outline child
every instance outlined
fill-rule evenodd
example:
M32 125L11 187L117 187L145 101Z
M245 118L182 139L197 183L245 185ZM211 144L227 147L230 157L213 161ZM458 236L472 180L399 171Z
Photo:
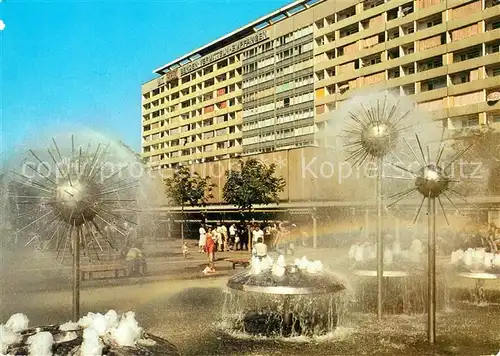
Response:
M182 246L182 253L184 257L184 259L187 259L188 251L188 247L187 242L184 242Z

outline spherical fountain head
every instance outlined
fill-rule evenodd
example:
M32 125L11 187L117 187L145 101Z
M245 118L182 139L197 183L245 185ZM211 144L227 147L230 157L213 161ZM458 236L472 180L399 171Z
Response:
M423 196L433 198L437 197L446 190L447 190L450 182L450 180L442 168L433 164L431 164L421 168L417 173L417 177L415 181L415 185L417 189Z
M94 219L97 213L98 196L100 191L99 185L92 181L88 181L74 176L72 179L63 179L58 182L57 187L54 192L52 208L56 216L71 225L79 226Z
M391 124L382 122L376 122L368 125L362 130L361 137L361 144L370 155L376 157L382 157L389 153L393 148L397 141L397 132Z

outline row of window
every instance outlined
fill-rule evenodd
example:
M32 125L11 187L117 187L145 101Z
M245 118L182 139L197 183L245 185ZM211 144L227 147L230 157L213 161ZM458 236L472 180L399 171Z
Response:
M261 69L295 56L311 51L313 49L313 45L312 41L307 43L290 48L275 55L243 66L243 73L247 73L246 74L254 72L259 69Z
M445 33L438 34L421 40L404 44L400 46L387 49L387 59L390 60L414 53L416 51L422 51L436 47L450 42L472 37L481 33L480 29L480 25L476 23ZM347 54L354 55L361 49L362 45L359 41L352 44L334 49L320 54L315 57L315 63L319 63L328 60ZM351 69L359 69L360 66L369 66L380 62L382 51L380 53L357 59L354 62L355 67ZM490 20L486 24L486 32L500 28L500 18ZM384 41L383 33L374 37L377 43Z
M276 103L276 108L279 109L284 107L288 107L292 105L297 105L306 102L314 100L314 94L315 93L311 92L310 93L306 93L293 96L289 98L285 98L282 100L278 100Z
M190 130L194 130L220 123L236 119L240 113L235 112L225 113L225 114L186 125L180 126L162 131L160 137L168 136L177 134L181 132L185 132ZM143 126L144 131L154 130L171 124L172 123L179 122L179 116L150 124L148 124ZM143 137L146 141L151 139L150 134Z
M431 69L438 68L443 66L443 54L416 62L409 63L404 65L388 69L387 74L388 79L392 79L397 78L403 75L410 75L416 72L423 72ZM358 59L336 67L327 68L315 73L316 80L322 80L326 78L333 77L337 74L353 73L360 68L380 61L383 52L371 56ZM484 44L484 49L482 44L469 47L452 53L453 63L456 63L473 59L486 55L497 54L500 50L500 39ZM352 88L352 83L347 82L343 83L338 82L340 87L346 84ZM372 75L363 77L364 79L376 76L377 73ZM392 49L388 51L389 56ZM374 84L372 82L365 84ZM356 79L355 77L351 82Z
M267 104L261 105L243 110L243 117L246 117L266 112L276 109L287 107L309 101L312 101L314 98L314 94L312 92L308 93L301 94L286 98L276 101L276 103L272 102Z
M185 84L209 74L215 70L219 70L240 60L240 53L213 64L208 65L201 69L182 78L180 83ZM275 46L278 47L282 45L301 38L312 33L313 31L313 26L309 25L274 40ZM273 42L267 42L257 46L243 53L244 58L249 58L269 50L273 47ZM144 93L144 98L147 98L158 95L166 90L172 89L178 86L180 81L175 80L168 83L168 85L157 88L148 93ZM306 47L298 46L293 53L301 53L312 49L312 43ZM259 68L261 68L274 63L274 58L271 58L259 63ZM281 57L277 57L276 60L279 61Z
M410 54L415 51L421 51L444 44L474 36L482 33L483 23L475 23L424 39L402 45L387 51L391 52L388 59L398 58L400 56ZM414 32L414 24L411 23L373 35L369 37L331 50L320 54L315 57L315 62L317 63L346 55L356 55L359 50L371 47L377 44ZM485 20L483 29L487 32L500 28L500 17ZM441 17L437 20L425 22L425 26L431 27L441 23ZM320 37L315 40L318 45L324 44L324 38ZM418 28L423 29L428 27Z
M238 84L232 84L228 86L220 88L216 90L205 93L189 100L184 101L180 104L175 104L170 106L166 109L161 109L152 112L151 119L162 115L166 112L175 112L180 108L184 108L201 103L205 101L211 100L217 97L228 94L241 89L241 85L237 83ZM143 105L143 109L147 110L161 105L165 103L179 98L179 96L171 95L170 97L168 96ZM179 92L175 93L179 95Z
M228 140L223 142L219 142L214 144L205 145L192 148L180 149L181 150L156 155L149 157L149 161L152 163L160 161L167 159L178 158L176 157L187 156L194 154L208 153L217 150L222 150L240 146L242 145L242 139L236 139L234 140ZM146 152L151 152L149 151L143 151Z
M500 90L500 87L484 90L478 90L450 96L441 97L434 100L418 103L418 107L426 111L435 111L450 108L454 108L484 103L495 99L488 99L492 97L494 98ZM449 86L446 76L425 80L420 83L420 92L425 92L440 89ZM415 83L405 85L394 87L386 90L391 94L399 96L414 95L416 87ZM326 104L317 105L314 112L319 115L338 110L346 101L334 101ZM456 77L461 81L465 81L469 79L469 74L464 74Z
M297 88L314 83L314 80L313 75L309 75L304 77L296 79L290 81L276 86L276 93L279 93Z
M303 37L313 33L313 28L312 24L280 37L272 41L267 42L254 47L244 52L243 53L243 58L248 59L265 52L269 51L273 46L276 47L287 44L295 40L297 40Z
M240 132L242 126L231 126L221 129L217 130L189 136L183 138L162 142L148 146L144 147L144 152L152 152L170 147L184 146L196 142L200 142L200 144L203 144L203 140L213 139L211 138L223 136Z
M314 113L313 109L306 109L294 113L290 113L282 115L278 115L277 118L276 123L279 124L310 118L314 116Z
M313 117L314 113L313 109L306 109L286 114L262 120L251 122L246 123L242 126L244 131L248 131L267 127L272 126L276 124L281 124L305 119Z
M279 143L274 146L276 147L271 147L264 149L253 149L249 150L244 148L244 153L247 155L263 153L271 152L277 150L284 150L289 149L306 146L310 146L315 145L314 140L302 140L300 141L296 141L292 144L287 144Z
M313 75L306 75L308 76L301 77L279 85L255 92L248 94L243 95L243 102L246 103L270 96L276 93L280 93L286 91L295 89L307 85L313 84L314 80Z
M274 79L275 78L277 79L283 76L300 71L307 68L311 67L313 64L312 59L305 61L290 65L282 68L278 68L275 72L271 71L267 73L256 76L251 79L247 79L243 80L242 87L246 89L256 85L261 84Z
M181 80L175 79L166 83L166 84L154 89L149 92L143 93L143 98L146 99L159 95L164 92L170 90L174 89L178 87L182 84L186 84L211 73L215 70L218 70L235 63L240 61L240 54L236 54L213 64L210 64L201 69L183 77ZM234 75L234 71L231 71L232 73Z
M274 132L267 133L245 138L243 138L243 145L250 145L258 143L278 140L288 138L310 134L315 134L315 125L310 125L308 126L303 126L301 127L282 130L278 130Z
M380 26L383 22L385 17L389 21L406 16L414 12L414 1L387 10L386 14L381 14L344 27L339 30L340 38L345 37L363 30ZM318 20L315 23L316 28L320 29L356 15L356 6L354 5L337 13ZM478 0L477 1L469 2L463 5L450 9L450 19L454 20L470 15L483 9L482 1ZM417 22L419 29L433 26L442 22L440 15L432 15ZM417 0L415 3L417 8L421 10L439 4L441 0ZM484 0L484 8L489 8L500 4L500 0ZM332 32L325 35L330 43L335 40L335 33ZM381 4L385 1L379 1Z

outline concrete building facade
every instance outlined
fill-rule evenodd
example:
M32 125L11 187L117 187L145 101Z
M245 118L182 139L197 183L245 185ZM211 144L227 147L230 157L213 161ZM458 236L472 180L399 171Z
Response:
M322 147L320 132L326 129L330 120L343 101L367 86L412 98L420 108L429 111L435 120L441 120L450 129L486 124L500 125L500 0L413 0L344 0L311 0L295 2L155 70L156 78L142 85L142 154L154 169L173 169L179 164L193 164L225 160L245 155L264 154L306 146Z

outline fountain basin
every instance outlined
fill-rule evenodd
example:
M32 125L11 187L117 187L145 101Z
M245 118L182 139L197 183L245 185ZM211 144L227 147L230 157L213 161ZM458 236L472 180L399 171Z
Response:
M229 288L246 292L283 295L305 295L312 294L335 293L345 289L345 285L339 280L333 276L323 273L312 274L298 270L295 272L291 272L291 268L287 268L284 276L274 276L270 269L257 274L252 274L247 271L242 272L230 278L227 284Z
M315 273L309 273L291 266L286 266L284 275L277 276L273 274L271 270L265 270L257 274L252 274L250 270L245 271L231 277L227 283L228 291L225 302L225 318L229 323L231 330L253 335L277 337L304 336L314 336L323 335L333 331L337 325L338 317L337 305L339 297L346 288L343 282L334 276L323 272Z
M28 329L21 332L21 338L19 342L9 346L7 350L7 354L18 355L28 355L29 351L28 338L40 332L50 332L54 338L54 343L51 351L54 356L59 356L80 355L83 338L83 328L78 328L77 330L65 331L60 330L58 325L50 325L46 326L41 326ZM105 337L100 338L104 343L103 354L111 356L148 356L153 355L176 356L180 354L175 346L166 340L156 336L144 333L135 346L131 347L120 346Z

